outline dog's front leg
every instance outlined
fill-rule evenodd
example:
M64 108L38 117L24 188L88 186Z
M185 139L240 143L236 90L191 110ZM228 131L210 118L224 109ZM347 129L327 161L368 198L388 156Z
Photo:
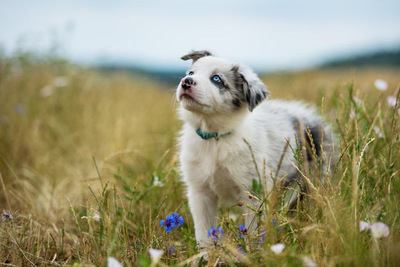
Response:
M216 220L217 206L217 198L215 194L208 188L189 188L188 192L189 204L193 219L195 227L195 232L196 240L200 248L206 247L210 244L210 240L208 237L208 231L211 227L215 225Z

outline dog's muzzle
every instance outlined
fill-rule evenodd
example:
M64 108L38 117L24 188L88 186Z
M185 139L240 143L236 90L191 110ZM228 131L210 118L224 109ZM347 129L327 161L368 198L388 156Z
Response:
M192 86L196 85L196 82L192 79L194 78L188 77L186 77L181 80L181 85L184 91L185 91L189 90Z

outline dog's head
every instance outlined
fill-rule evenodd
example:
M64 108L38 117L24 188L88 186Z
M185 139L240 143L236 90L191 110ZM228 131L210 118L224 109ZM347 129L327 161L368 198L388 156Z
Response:
M217 114L233 112L245 108L251 111L262 101L265 99L268 94L267 88L254 72L247 67L235 64L214 56L209 51L194 51L184 56L180 59L187 60L192 59L192 65L188 70L185 77L181 79L176 92L177 99L185 109L195 113L210 114Z

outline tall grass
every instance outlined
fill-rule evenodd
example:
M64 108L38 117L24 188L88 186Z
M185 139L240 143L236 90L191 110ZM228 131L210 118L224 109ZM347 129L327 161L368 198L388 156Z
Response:
M113 256L126 265L147 266L151 264L148 248L164 249L161 265L194 264L207 264L198 254L194 238L193 225L177 168L175 139L179 126L176 116L173 92L164 86L145 79L124 74L106 74L72 65L62 60L40 59L27 56L0 59L0 209L11 212L13 218L0 220L0 264L12 266L43 265L104 266L108 256ZM400 147L399 114L395 107L388 106L386 99L387 95L394 95L399 83L400 71L390 69L366 69L362 70L332 70L274 74L266 75L265 79L274 97L305 100L317 105L338 134L340 156L331 176L322 185L305 169L300 169L309 182L309 193L295 214L290 215L279 205L283 192L277 187L271 195L253 194L265 201L258 212L268 216L260 216L260 226L267 232L250 232L240 239L238 226L243 220L238 207L222 210L219 223L225 230L224 238L208 252L208 264L213 265L219 261L230 265L301 266L306 256L321 266L396 266L400 260L400 188L399 171ZM358 226L360 219L371 222L382 221L390 227L390 236L376 240L367 232L360 232ZM177 211L185 217L185 225L166 234L158 222L172 211ZM389 90L381 92L372 87L375 78L382 78L389 82ZM280 242L286 245L284 251L277 256L270 249L270 245Z

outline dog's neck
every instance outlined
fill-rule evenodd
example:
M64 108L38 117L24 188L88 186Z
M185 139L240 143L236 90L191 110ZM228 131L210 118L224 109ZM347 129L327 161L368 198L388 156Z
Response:
M211 115L194 113L181 108L179 113L182 120L189 125L195 130L200 129L205 132L216 132L220 134L224 134L234 132L237 127L241 124L249 112L245 109L234 112L227 114L215 114Z

